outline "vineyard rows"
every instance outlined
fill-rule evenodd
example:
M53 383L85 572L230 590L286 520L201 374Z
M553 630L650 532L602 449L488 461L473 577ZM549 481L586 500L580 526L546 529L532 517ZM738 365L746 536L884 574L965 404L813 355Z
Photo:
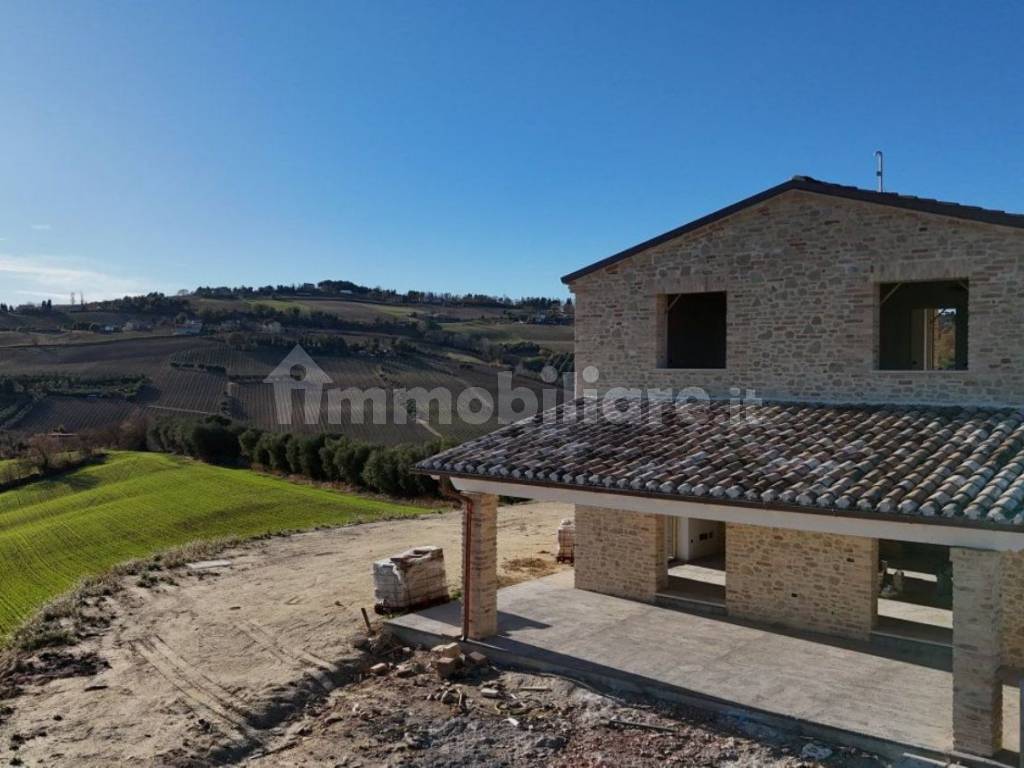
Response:
M329 398L324 395L316 423L306 425L299 393L294 393L292 424L278 425L273 386L262 381L288 353L287 348L261 348L252 351L238 350L213 340L189 338L125 340L115 344L83 344L61 347L0 349L0 370L16 370L20 373L61 373L81 376L144 375L149 379L133 402L112 398L46 397L36 403L14 429L26 433L50 431L60 427L75 431L114 424L139 411L151 416L185 416L223 413L263 429L341 433L375 444L429 441L439 434L458 442L481 435L499 426L497 412L484 424L469 424L455 417L446 403L435 403L427 410L404 410L407 424L396 423L394 391L399 388L448 391L453 405L461 392L472 386L486 390L496 404L498 399L498 369L432 356L389 357L343 356L319 356L316 360L331 380L328 388L382 389L386 394L386 424L374 424L367 406L365 424L354 424L347 401L329 413ZM540 398L540 381L516 376L512 386L527 387Z

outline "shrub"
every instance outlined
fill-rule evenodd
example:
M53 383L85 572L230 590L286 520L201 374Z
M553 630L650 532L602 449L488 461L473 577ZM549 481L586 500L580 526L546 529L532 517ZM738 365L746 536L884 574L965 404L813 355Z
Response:
M363 476L363 470L371 452L371 447L365 444L347 441L335 452L335 463L339 477L339 479L352 485L360 486L364 485Z
M263 432L255 428L250 428L243 431L238 438L240 454L242 457L251 463L260 463L258 447L263 436Z
M190 434L190 442L194 456L206 462L211 463L229 465L237 463L240 452L239 440L229 427L220 423L207 421L194 424Z
M389 495L409 497L437 495L437 484L431 478L413 473L414 464L443 448L442 443L380 447L354 441L344 436L304 435L264 432L255 428L246 428L220 416L210 416L196 422L166 419L151 424L145 432L146 444L150 450L190 455L207 462L231 465L241 460L279 472L300 475L316 480L338 481Z
M321 460L320 451L325 441L325 436L319 435L305 438L300 441L299 457L301 474L316 480L325 480L325 474Z
M291 434L275 434L270 442L269 447L270 452L268 465L275 470L282 472L290 472L290 464L288 458L288 446L292 440Z

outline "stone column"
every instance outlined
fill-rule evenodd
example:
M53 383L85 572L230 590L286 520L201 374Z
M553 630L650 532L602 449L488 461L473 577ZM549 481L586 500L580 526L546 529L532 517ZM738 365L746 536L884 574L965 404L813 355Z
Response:
M464 572L463 597L463 609L468 619L468 639L480 640L497 634L497 496L489 494L467 494L473 504L464 512L463 525L463 543L468 543L469 553L468 563L464 563Z
M1002 747L1001 629L1002 625L1001 588L1002 552L960 548L952 548L950 553L953 564L953 740L954 750L982 756L992 756Z
M658 591L665 588L667 581L667 559L665 551L665 517L661 515L631 512L625 510L576 505L575 584L576 588L629 599L653 602Z

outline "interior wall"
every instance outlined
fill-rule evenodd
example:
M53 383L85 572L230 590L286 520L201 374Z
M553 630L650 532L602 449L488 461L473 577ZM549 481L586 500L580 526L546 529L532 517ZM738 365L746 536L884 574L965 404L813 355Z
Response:
M726 528L725 523L695 518L676 518L676 558L684 562L725 553L725 546Z

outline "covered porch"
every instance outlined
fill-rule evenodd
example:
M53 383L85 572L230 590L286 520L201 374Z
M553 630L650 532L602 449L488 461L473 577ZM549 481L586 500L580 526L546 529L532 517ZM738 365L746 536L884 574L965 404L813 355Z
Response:
M582 678L587 681L750 718L818 738L880 752L895 760L905 753L936 757L952 752L953 675L949 667L900 658L861 642L772 630L718 616L701 616L573 588L573 574L567 572L500 590L497 594L498 633L472 643L496 660ZM405 641L431 644L461 637L461 603L454 602L393 619L389 625ZM1004 691L1003 750L995 757L1013 765L1019 747L1017 691L1009 686Z
M1017 751L1019 726L1016 684L1024 659L1024 423L1016 412L798 405L772 406L750 421L734 420L725 404L713 403L702 421L693 422L682 405L649 420L581 419L545 414L428 459L419 468L451 483L465 503L464 599L460 636L524 658L557 658L566 672L581 664L637 683L638 688L698 695L714 706L738 708L930 751L987 758ZM495 513L498 495L572 503L577 511L574 586L547 584L504 593L499 606L496 586ZM881 541L939 548L949 556L952 608L941 622L922 623L879 611ZM694 578L680 595L680 574L670 574L666 531L678 519L712 522L724 539L725 584ZM908 641L944 651L900 656ZM666 600L689 600L688 613L666 610ZM420 617L441 622L447 621L438 613Z

